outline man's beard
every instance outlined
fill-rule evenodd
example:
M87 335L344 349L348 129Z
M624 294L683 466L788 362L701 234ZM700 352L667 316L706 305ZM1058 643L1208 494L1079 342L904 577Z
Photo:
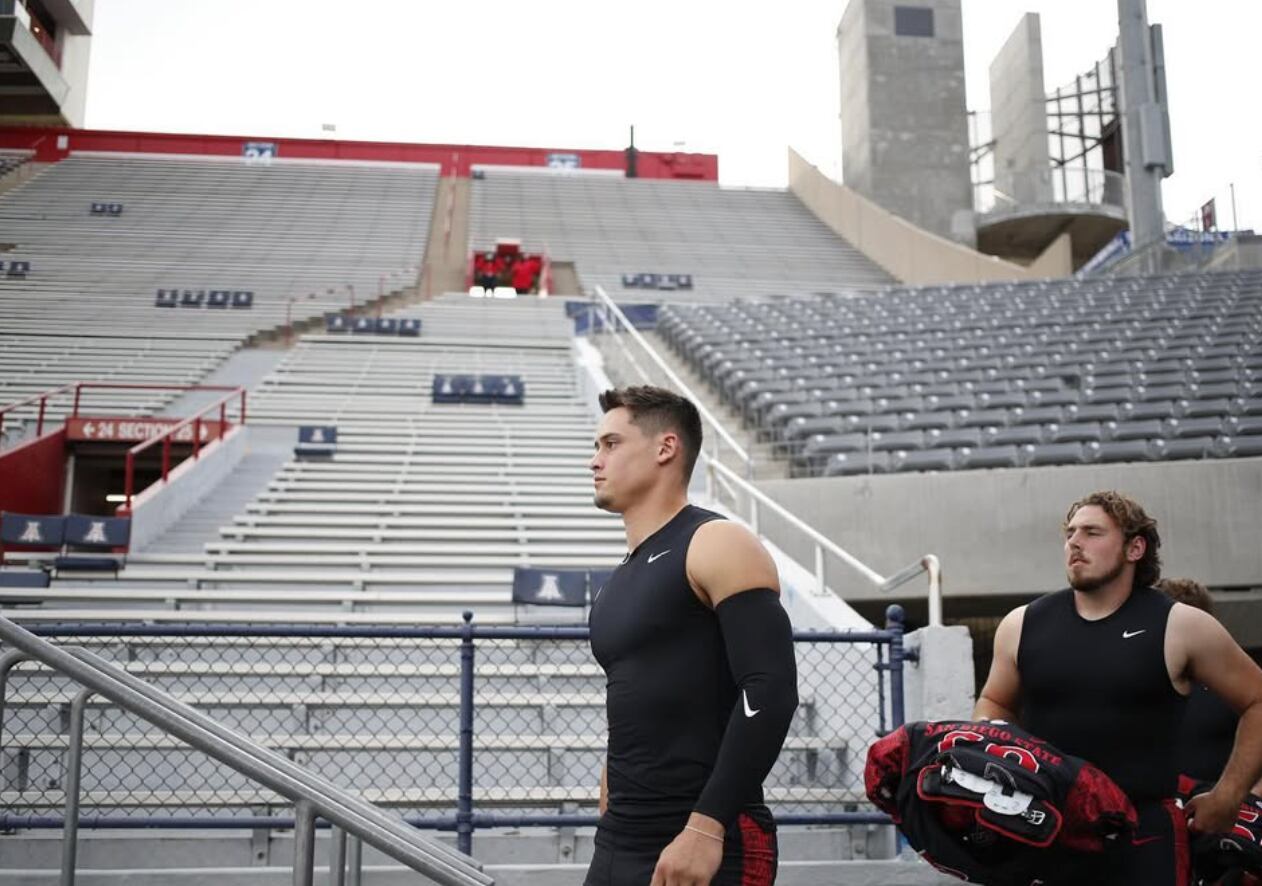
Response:
M1076 591L1087 593L1091 593L1112 582L1122 573L1126 565L1126 558L1120 558L1114 568L1102 576L1089 578L1085 577L1075 580L1072 573L1067 573L1070 585Z
M593 501L596 507L603 510L610 511L613 501L611 496L601 491L594 492Z

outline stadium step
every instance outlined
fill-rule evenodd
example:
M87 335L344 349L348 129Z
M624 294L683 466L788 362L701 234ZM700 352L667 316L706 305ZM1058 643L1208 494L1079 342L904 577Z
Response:
M469 179L444 178L439 181L429 232L422 278L418 283L418 293L427 299L435 294L464 291L469 252L469 219L471 192Z
M146 553L202 553L205 543L219 540L221 527L232 525L233 516L241 513L269 483L291 457L297 435L294 427L248 426L248 451L229 477L165 532L145 548Z
M286 831L261 840L244 831L199 831L189 832L83 831L80 836L78 885L153 886L160 883L184 886L213 882L218 886L267 886L291 883L292 836ZM918 860L891 860L887 828L858 826L817 828L783 827L779 834L781 858L777 880L783 886L831 886L838 883L879 886L926 886L953 882ZM473 853L501 886L566 886L581 883L592 853L592 829L531 829L476 832ZM61 832L46 831L2 839L7 849L0 871L0 884L56 884ZM416 877L369 847L364 854L364 883L373 886L416 883ZM327 832L317 834L316 883L326 882ZM445 834L439 838L454 845L454 838Z
M198 384L210 386L239 386L251 390L278 365L285 355L284 351L274 349L252 348L241 348L232 353ZM224 391L193 391L185 394L167 405L158 415L176 417L187 417L224 396ZM229 414L235 414L236 402L229 405Z

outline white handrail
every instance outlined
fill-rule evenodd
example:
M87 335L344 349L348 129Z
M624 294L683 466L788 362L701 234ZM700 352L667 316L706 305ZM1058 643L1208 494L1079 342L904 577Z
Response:
M601 287L596 285L595 290L605 316L604 321L611 330L617 325L629 332L634 340L674 385L679 393L693 401L705 422L710 425L719 440L725 441L745 466L744 477L720 461L718 449L711 453L700 453L704 462L707 495L717 499L720 486L738 504L738 493L744 494L748 503L747 521L755 533L762 535L759 524L759 507L766 507L794 530L806 536L813 546L816 594L827 594L826 554L832 555L857 572L881 592L889 592L923 573L928 577L929 625L942 625L942 604L939 559L930 553L888 577L881 575L752 484L752 459L708 410L701 406L696 395L665 363L649 343ZM618 342L628 360L645 382L652 383L652 379L619 336Z
M934 554L927 554L887 578L877 572L759 489L716 460L706 459L705 469L718 475L716 479L731 492L734 487L748 497L749 509L747 519L754 531L760 534L759 507L766 507L795 530L806 536L813 543L815 558L816 594L827 593L825 554L830 554L857 572L881 592L889 592L925 572L928 578L929 625L942 625L942 607L939 560Z

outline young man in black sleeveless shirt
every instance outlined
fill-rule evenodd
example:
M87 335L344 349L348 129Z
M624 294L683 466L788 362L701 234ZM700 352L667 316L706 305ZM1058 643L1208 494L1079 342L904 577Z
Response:
M1064 554L1070 588L1041 598L1006 615L996 632L993 667L975 708L974 717L1014 721L1064 751L1095 763L1128 793L1140 814L1139 833L1101 862L1100 883L1185 886L1189 876L1187 829L1212 833L1230 830L1243 797L1262 773L1262 671L1211 615L1171 600L1151 586L1160 578L1158 527L1137 502L1116 492L1099 492L1071 505L1064 527ZM1210 688L1240 714L1240 727L1228 762L1214 790L1193 798L1183 811L1173 802L1177 781L1176 745L1187 694L1199 683Z
M601 780L601 818L585 886L702 886L710 883L758 886L773 883L778 859L774 823L763 801L762 782L777 758L797 705L795 657L789 620L779 601L777 567L755 536L744 527L687 503L687 486L701 447L701 420L693 403L671 392L650 386L607 391L599 397L603 411L591 464L596 506L623 516L629 552L594 598L589 619L592 651L607 674L608 752Z

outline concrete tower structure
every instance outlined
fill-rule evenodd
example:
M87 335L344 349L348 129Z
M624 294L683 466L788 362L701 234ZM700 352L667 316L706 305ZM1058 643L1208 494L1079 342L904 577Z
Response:
M840 64L843 173L845 184L907 220L943 236L972 245L973 231L961 7L961 0L851 0L836 31Z

